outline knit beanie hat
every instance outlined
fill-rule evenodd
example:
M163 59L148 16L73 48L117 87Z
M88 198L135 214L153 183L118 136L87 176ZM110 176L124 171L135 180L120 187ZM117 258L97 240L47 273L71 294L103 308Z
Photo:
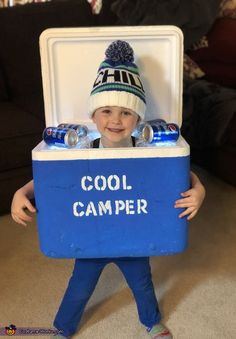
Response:
M133 62L134 60L133 50L129 44L125 41L118 40L111 43L105 52L106 58L99 67L97 77L94 83L89 99L88 110L91 118L96 109L106 106L118 106L130 109L139 115L141 119L144 119L144 115L146 107L145 92L140 77L137 65Z

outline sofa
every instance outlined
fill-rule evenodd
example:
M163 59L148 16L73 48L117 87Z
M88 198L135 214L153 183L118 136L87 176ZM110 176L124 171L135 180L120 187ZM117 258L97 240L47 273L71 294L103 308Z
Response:
M55 1L43 3L20 5L14 7L0 8L0 130L0 157L1 161L0 170L0 214L9 213L13 195L16 190L32 178L31 150L42 140L42 132L45 126L43 96L41 75L39 45L39 37L42 31L51 27L62 27L108 25L112 24L113 16L109 14L107 18L103 12L98 16L92 14L91 7L87 1ZM105 6L104 4L104 13L106 13Z
M191 146L191 158L193 162L207 169L223 180L235 186L236 184L236 47L235 43L236 39L236 2L230 6L231 11L227 10L225 16L221 16L216 19L206 35L207 45L199 48L195 48L187 52L193 61L201 68L203 74L202 78L185 81L183 122L182 133Z
M54 1L43 3L35 3L0 9L0 127L0 157L1 161L0 172L0 214L9 213L12 197L16 190L32 178L31 150L42 140L42 132L45 126L43 96L40 63L40 56L38 40L41 33L44 29L52 27L65 27L100 26L148 24L171 24L171 16L165 21L154 20L152 15L152 21L145 20L145 15L141 16L138 22L130 21L131 15L127 16L127 22L124 21L125 17L122 12L122 7L128 4L124 1L103 0L102 10L98 14L94 14L88 0L68 0L64 1ZM235 113L224 121L224 130L219 143L210 140L205 146L203 142L198 143L195 137L199 130L198 123L199 118L194 109L202 97L203 90L196 90L196 84L212 84L214 80L214 85L218 86L216 79L205 79L185 80L183 134L189 142L193 152L192 160L213 172L224 180L235 185L235 126L236 122ZM203 24L199 23L199 30L196 30L197 24L192 27L182 25L181 20L186 21L185 17L173 22L183 29L188 46L203 34L211 29L214 17L208 18ZM231 87L229 95L235 94L235 88ZM228 91L228 87L220 85L220 89ZM215 88L210 85L210 90L215 94ZM216 128L222 129L218 120ZM143 5L151 4L151 2L143 1ZM204 133L209 135L205 126ZM205 68L203 74L209 74ZM226 103L225 110L229 108ZM204 105L201 106L204 112ZM210 12L206 8L206 13ZM196 62L200 61L196 57Z

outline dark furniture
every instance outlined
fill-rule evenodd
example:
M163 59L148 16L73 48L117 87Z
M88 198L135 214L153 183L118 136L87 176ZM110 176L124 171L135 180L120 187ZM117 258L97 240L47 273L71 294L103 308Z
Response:
M89 3L84 0L78 0L76 1L61 1L22 5L0 9L0 214L9 212L13 193L20 187L32 178L31 161L31 151L38 143L42 138L42 132L45 126L44 117L44 107L42 89L39 47L39 37L42 31L47 28L55 27L95 26L103 22L108 25L112 24L113 17L110 14L106 19L106 5L100 16L93 15Z
M183 134L191 146L191 157L193 162L206 168L222 179L236 187L236 43L236 19L225 17L221 17L216 19L210 30L206 34L208 43L208 47L193 50L188 52L189 56L196 62L205 73L204 79L194 81L190 84L185 84L185 97L184 115Z

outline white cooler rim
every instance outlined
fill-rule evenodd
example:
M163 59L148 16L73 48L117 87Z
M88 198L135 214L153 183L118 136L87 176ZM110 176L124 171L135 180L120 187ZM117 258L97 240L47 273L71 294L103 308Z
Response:
M163 158L170 157L180 157L189 156L190 152L190 148L187 142L180 136L180 137L176 144L172 145L147 147L127 148L109 148L97 149L93 148L85 149L81 149L75 148L71 149L65 148L61 148L53 149L46 145L44 141L38 144L32 151L32 157L33 161L43 161L74 160L116 159L139 158L154 158L159 157Z

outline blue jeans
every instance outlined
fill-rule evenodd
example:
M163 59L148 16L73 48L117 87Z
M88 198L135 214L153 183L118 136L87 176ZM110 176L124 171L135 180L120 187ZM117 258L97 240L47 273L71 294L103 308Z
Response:
M147 327L151 327L160 321L161 315L159 311L158 305L153 286L149 261L149 258L145 257L137 258L130 258L126 257L124 258L76 259L74 269L64 296L55 319L54 321L54 325L57 329L62 331L65 336L73 335L76 331L84 311L86 305L95 288L104 267L109 263L115 263L119 268L123 274L134 296L137 306L140 321Z

